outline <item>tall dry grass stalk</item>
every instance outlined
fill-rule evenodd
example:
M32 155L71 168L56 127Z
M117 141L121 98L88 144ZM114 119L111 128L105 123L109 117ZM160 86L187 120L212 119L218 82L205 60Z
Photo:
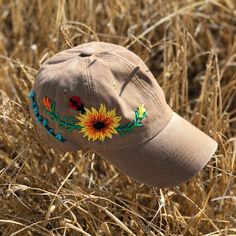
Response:
M183 0L102 0L61 0L56 1L0 0L0 185L0 235L209 235L236 235L236 180L235 175L236 127L236 2L232 0L209 0L205 1ZM40 64L58 51L86 42L96 40L111 42L126 46L144 59L165 91L167 100L173 109L219 142L219 148L204 170L188 182L178 187L169 189L158 189L139 184L118 172L114 167L91 152L61 153L44 146L35 134L28 111L27 94L31 87Z

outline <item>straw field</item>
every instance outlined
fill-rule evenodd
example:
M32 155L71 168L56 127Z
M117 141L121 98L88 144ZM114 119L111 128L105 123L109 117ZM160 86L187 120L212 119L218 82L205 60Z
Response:
M0 0L0 235L6 236L11 235L53 235L57 236L72 235L189 235L236 235L236 137L236 4L235 0L75 0ZM31 88L40 65L48 58L60 51L89 41L102 41L116 43L128 48L140 56L146 63L165 92L167 101L172 109L219 142L217 151L205 168L191 180L177 187L159 189L138 183L119 172L115 167L91 152L82 152L64 153L49 148L36 135L29 112L27 93Z

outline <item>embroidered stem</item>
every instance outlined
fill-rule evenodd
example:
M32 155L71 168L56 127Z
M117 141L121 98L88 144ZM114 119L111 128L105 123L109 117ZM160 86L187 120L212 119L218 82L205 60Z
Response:
M36 101L35 98L36 95L34 91L31 91L28 96L31 101L32 108L36 119L36 123L41 123L43 127L44 126L47 131L48 134L53 136L56 139L61 142L64 142L65 140L60 133L58 133L56 134L52 128L48 126L48 121L44 117L39 114L38 106ZM49 101L45 101L46 103L50 105L51 104L47 102Z
M50 110L46 109L48 108L44 106L44 110L48 115L49 113L50 118L55 122L59 124L59 128L60 127L67 129L67 131L71 132L75 129L80 129L83 127L79 125L75 125L74 119L75 118L71 116L69 117L64 117L64 120L61 120L58 114L59 113L55 113L55 102L52 102L51 105Z
M142 106L140 107L139 108L135 110L135 117L133 121L127 125L128 124L124 125L121 125L118 127L116 129L122 137L126 134L124 133L129 133L133 132L133 131L135 127L139 127L142 126L142 122L141 124L142 119L146 117L147 113L146 115L145 109L143 110L140 109L145 107Z
M80 111L80 114L77 116L65 116L61 118L57 112L55 112L56 104L55 102L50 100L46 95L42 101L43 106L43 110L48 114L50 118L53 122L57 123L60 128L64 128L71 133L74 129L84 133L84 137L88 137L88 140L97 140L104 141L106 137L112 138L112 134L119 133L123 137L128 133L132 133L135 127L143 126L142 121L147 115L146 110L143 104L134 110L135 116L133 120L129 123L120 125L121 117L116 115L116 110L107 111L105 105L101 103L99 111L92 107L91 109L84 108L84 111ZM45 127L49 134L55 137L59 141L63 142L66 140L59 133L55 134L52 128L48 126L48 120L39 114L38 107L35 97L36 95L33 90L29 95L32 103L32 107L36 118L36 122L41 124ZM75 119L79 120L75 123Z

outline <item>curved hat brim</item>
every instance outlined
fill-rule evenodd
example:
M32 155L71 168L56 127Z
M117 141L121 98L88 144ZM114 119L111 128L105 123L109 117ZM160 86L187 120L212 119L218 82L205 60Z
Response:
M200 171L209 161L216 150L218 144L211 138L189 122L174 112L171 120L165 128L158 134L147 142L128 148L110 151L96 151L98 155L109 161L110 163L115 165L121 172L140 182L150 185L160 187L170 187L178 185L190 179Z

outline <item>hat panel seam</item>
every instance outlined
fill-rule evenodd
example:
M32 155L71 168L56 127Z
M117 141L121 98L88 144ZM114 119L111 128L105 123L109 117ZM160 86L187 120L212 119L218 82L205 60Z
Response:
M166 110L163 106L159 99L155 96L154 97L152 93L150 97L150 91L147 89L146 89L144 85L140 83L139 79L138 81L136 74L135 77L134 75L135 79L135 80L133 80L133 82L137 88L141 91L142 91L142 93L148 97L153 101L155 101L155 103L158 107L163 113L167 114ZM120 62L118 59L116 62L123 66L130 74L132 73L131 68L132 70L131 65L123 64L125 63L120 63ZM113 55L109 55L107 56L112 58L115 55L111 54ZM116 55L119 59L123 59L123 58ZM123 62L126 62L124 59Z
M152 97L153 96L157 103L163 112L164 111L166 114L165 108L164 108L161 100L157 93L153 92L154 91L149 90L145 87L145 83L143 83L143 81L137 78L137 76L135 73L136 82L139 83L141 89L145 90L150 97ZM124 58L119 56L120 55L112 54L113 55L124 61L124 62L128 64L124 64L127 68L128 66L130 70L132 70L132 65L129 61ZM128 72L132 73L132 71L131 71ZM150 96L151 93L152 96Z
M95 87L92 76L91 71L91 70L87 68L89 68L87 65L86 69L86 72L88 76L89 77L87 77L89 81L89 86L88 86L89 88L88 89L91 96L91 100L93 103L93 98L97 97L96 98L95 100L98 100L97 94L95 90ZM88 66L89 64L89 62L87 58L86 57L87 64Z
M63 66L65 66L70 63L79 58L76 57L78 56L74 56L68 59L69 58L65 59L64 59L58 62L53 61L53 59L57 59L56 58L57 57L60 55L55 54L55 56L54 54L55 58L52 59L53 58L50 58L47 60L42 64L42 68L45 68L53 66L61 68ZM58 64L62 64L63 65L58 65Z
M83 82L82 82L86 98L88 99L89 103L91 103L91 100L90 91L88 87L89 87L89 80L88 76L87 71L85 68L84 61L85 63L85 60L81 60L81 63L77 63L81 66L80 68L82 69L78 71L85 71L86 73L86 75L81 74L80 76L81 76ZM87 83L88 85L88 86L86 85Z

